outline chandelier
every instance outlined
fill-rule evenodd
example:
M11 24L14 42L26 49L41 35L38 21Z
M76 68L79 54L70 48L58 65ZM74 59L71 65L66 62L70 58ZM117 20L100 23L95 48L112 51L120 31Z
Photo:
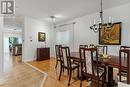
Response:
M103 7L102 0L101 1L101 5L100 18L98 23L96 25L96 21L94 19L94 23L91 27L90 25L90 29L94 31L95 32L97 32L101 29L112 29L114 24L113 23L113 18L111 17L109 17L109 22L108 23L104 23L103 14Z
M53 28L56 28L55 24L56 20L56 17L54 16L50 16L50 20L51 18Z
M50 16L50 20L51 18L52 22L55 22L56 21L56 17L54 16Z

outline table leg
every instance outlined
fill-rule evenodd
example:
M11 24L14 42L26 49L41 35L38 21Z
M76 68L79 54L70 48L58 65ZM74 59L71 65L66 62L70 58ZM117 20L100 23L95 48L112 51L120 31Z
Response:
M113 74L113 67L108 66L108 87L113 86L114 85Z

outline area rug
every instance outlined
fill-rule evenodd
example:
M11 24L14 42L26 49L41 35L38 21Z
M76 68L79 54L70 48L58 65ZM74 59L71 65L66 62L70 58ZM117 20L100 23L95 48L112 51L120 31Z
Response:
M8 73L7 74L5 77L6 82L0 86L1 87L44 87L44 83L47 77L47 74L46 73L27 63L23 63L19 64L12 68L10 72Z

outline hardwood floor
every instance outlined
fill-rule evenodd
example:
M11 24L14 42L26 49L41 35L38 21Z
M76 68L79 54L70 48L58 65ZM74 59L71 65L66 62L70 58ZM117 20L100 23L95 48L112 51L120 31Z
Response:
M47 80L45 82L45 86L43 87L67 87L68 85L67 86L68 82L68 78L69 78L67 73L65 70L64 74L62 74L60 82L58 79L59 73L59 65L56 70L55 68L55 60L56 59L52 58L49 60L41 61L37 61L29 62L29 64L30 64L47 73L48 75ZM80 80L78 80L76 76L78 75L76 75L77 71L76 70L72 76L71 85L68 87L80 87ZM84 81L83 82L83 86L81 87L87 87L87 83L88 84L86 80ZM97 87L95 86L90 86L93 87Z
M46 74L41 72L36 69L25 63L19 63L21 64L17 64L17 66L12 67L10 71L7 73L6 72L6 77L5 75L4 79L6 82L1 85L0 86L1 87L43 87L43 83L46 81L44 79L46 78Z
M5 73L10 71L12 68L13 67L17 65L18 64L22 63L22 56L21 55L19 56L12 56L12 55L8 53L4 53L4 61L3 59L4 63L4 71Z
M55 58L51 58L50 60L40 61L33 61L28 63L35 67L48 74L47 79L45 81L44 87L68 87L68 80L69 78L66 70L64 73L65 74L62 74L60 82L58 79L60 67L59 68L60 63L57 68L58 69L55 69L55 65L56 61ZM8 68L6 68L6 72L10 67L10 70L14 67L22 63L21 58L20 56L17 56L13 58L11 59L13 60L9 59L12 61L12 65L10 61L10 64L8 66ZM76 70L72 76L72 78L71 83L69 87L80 87L80 80L79 80L75 77L77 77L77 72ZM83 86L81 87L87 87L88 83L86 80L84 81L83 82ZM97 87L93 85L91 86L89 87ZM6 63L7 65L7 62Z

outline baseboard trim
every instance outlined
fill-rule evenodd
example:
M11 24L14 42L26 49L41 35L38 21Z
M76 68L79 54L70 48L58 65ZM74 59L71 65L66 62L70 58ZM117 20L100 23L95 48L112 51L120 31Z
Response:
M35 61L37 59L26 59L24 60L23 58L23 62L24 62L27 63L25 62Z

